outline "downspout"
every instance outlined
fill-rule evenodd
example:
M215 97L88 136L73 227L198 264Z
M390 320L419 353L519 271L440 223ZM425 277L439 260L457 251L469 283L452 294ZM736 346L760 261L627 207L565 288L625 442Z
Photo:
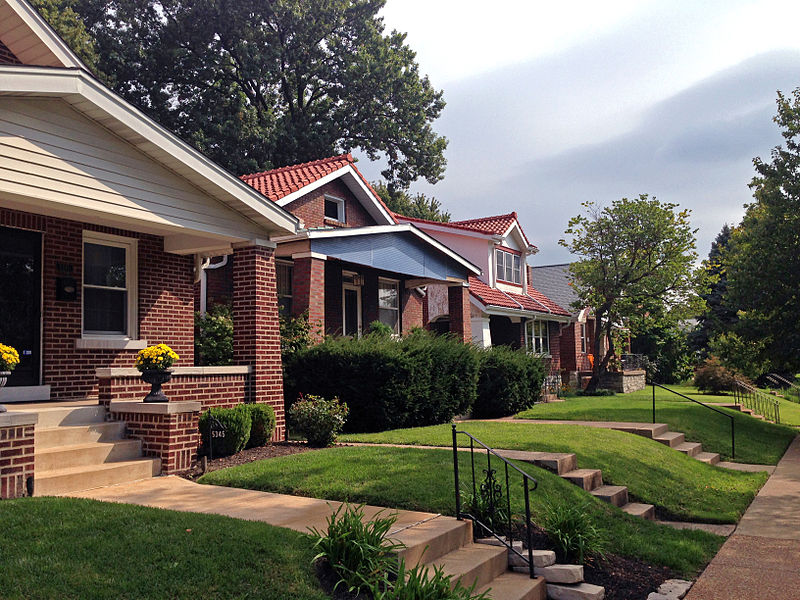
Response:
M226 266L228 262L228 255L223 255L221 262L211 264L211 258L200 259L199 255L196 260L199 261L200 304L199 311L202 316L205 316L207 311L207 270L214 270Z

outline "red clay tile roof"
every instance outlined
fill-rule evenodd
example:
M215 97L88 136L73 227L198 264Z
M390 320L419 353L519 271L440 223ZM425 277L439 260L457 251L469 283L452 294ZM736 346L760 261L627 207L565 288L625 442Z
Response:
M508 214L491 216L474 219L446 222L433 221L411 217L394 213L395 218L421 223L436 225L482 233L488 235L502 235L506 233L513 223L517 223L519 227L526 244L531 245L527 238L518 221L518 217L516 211Z
M308 185L312 184L326 176L350 165L375 198L394 220L393 214L384 203L366 179L357 168L351 154L347 153L310 162L287 166L267 171L240 176L241 179L271 200L276 202Z
M502 291L489 286L476 277L469 277L470 293L486 306L496 306L504 308L537 312L562 316L570 316L570 313L542 294L529 286L527 294L519 294Z

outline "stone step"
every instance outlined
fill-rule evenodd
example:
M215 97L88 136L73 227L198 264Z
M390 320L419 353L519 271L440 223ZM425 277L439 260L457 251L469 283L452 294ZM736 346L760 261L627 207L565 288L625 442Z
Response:
M648 520L655 520L655 510L653 505L641 503L630 502L620 507L621 510L629 515L639 517Z
M690 457L695 457L702 452L702 444L695 442L684 442L678 445L673 448L685 454Z
M35 435L35 450L97 442L109 442L124 439L126 427L125 422L107 422L86 425L68 426L49 428L37 429Z
M603 587L586 583L582 583L575 585L560 584L547 582L547 598L554 600L602 600L605 596L605 590Z
M412 566L422 561L429 562L471 542L473 533L472 521L468 520L459 521L451 518L439 517L389 535L393 540L404 543L406 547L398 553L398 557L405 560L406 565Z
M603 485L602 471L598 469L577 469L561 474L561 477L580 487L586 491L591 491Z
M490 582L482 587L476 590L476 595L484 592L488 592L487 596L493 600L546 600L546 585L545 580L540 577L532 580L528 575L519 573L508 572L500 575Z
M97 465L105 463L135 459L142 456L142 440L130 439L124 439L110 442L97 442L67 446L52 447L35 451L35 464L36 472L48 471L73 467Z
M685 442L685 434L676 432L667 431L667 432L654 437L652 439L668 446L671 448L674 448Z
M600 499L610 503L617 507L621 507L628 504L628 490L626 486L603 485L589 492Z
M434 565L442 567L445 575L453 575L452 582L461 581L467 588L476 582L476 587L484 587L508 569L507 553L506 548L502 547L480 544L470 543L431 561L422 560L425 564Z
M149 478L159 475L161 467L159 458L140 458L134 460L114 462L91 466L73 467L47 471L36 472L34 483L34 496L51 496Z
M668 432L668 425L661 423L648 424L630 423L625 424L614 424L611 428L615 430L642 436L652 439Z
M498 449L497 452L504 458L512 460L517 460L530 463L560 475L573 470L577 469L577 456L573 453L559 453L509 450L502 450Z
M548 583L553 583L576 584L583 582L584 578L584 567L581 565L565 564L555 564L551 566L538 568L534 568L534 574L538 577L544 577Z
M36 426L36 430L47 428L76 425L84 425L105 422L107 413L106 408L98 404L84 406L70 407L38 408L29 412L36 412L38 415L38 421Z
M700 461L711 465L715 465L720 462L720 455L717 453L701 452L694 456L695 459Z

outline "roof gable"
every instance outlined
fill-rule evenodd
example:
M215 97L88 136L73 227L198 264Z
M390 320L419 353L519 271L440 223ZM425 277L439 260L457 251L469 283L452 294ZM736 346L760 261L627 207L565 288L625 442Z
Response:
M2 28L0 35L2 42L18 60L21 64L33 66L74 68L88 70L86 66L30 4L24 0L0 0L0 21Z
M520 238L525 246L534 247L528 240L519 224L517 213L513 212L507 214L490 216L466 220L443 222L422 219L393 213L396 219L402 222L411 222L423 227L430 227L466 231L483 235L489 237L501 236L506 237L514 231L518 231Z

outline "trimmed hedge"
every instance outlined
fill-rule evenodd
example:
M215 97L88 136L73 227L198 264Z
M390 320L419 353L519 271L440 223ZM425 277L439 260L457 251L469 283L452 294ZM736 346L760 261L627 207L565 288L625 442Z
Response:
M321 344L298 351L284 361L285 397L288 406L302 394L339 398L350 407L350 415L344 429L349 432L369 432L442 423L469 411L475 400L478 369L478 354L475 349L448 336L436 336L423 330L418 330L400 340L380 335L368 335L358 339L327 339Z
M215 417L225 428L225 437L213 439L213 455L218 457L235 454L242 450L249 441L252 424L252 419L249 405L239 405L232 408L212 408L200 415L199 427L204 448L209 449L212 442L209 435L210 431L210 417Z
M246 444L246 448L251 448L265 445L270 440L276 424L276 419L274 411L272 407L266 404L261 404L256 403L242 405L250 412L251 420L251 427L249 439Z
M477 385L477 397L471 415L476 418L496 418L512 415L531 406L540 399L542 386L545 375L544 364L539 357L504 346L496 346L480 352L480 367Z

